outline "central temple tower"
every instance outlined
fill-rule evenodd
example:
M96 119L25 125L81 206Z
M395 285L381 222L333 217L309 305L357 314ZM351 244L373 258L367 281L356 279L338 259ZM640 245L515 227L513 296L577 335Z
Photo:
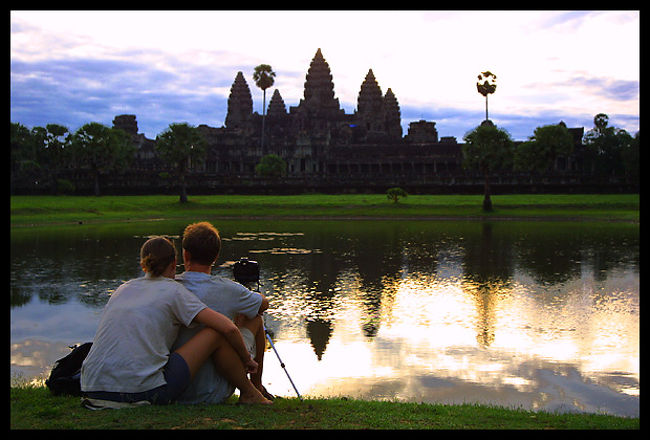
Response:
M329 65L325 60L319 48L312 60L306 76L306 80L304 84L304 97L299 104L299 109L312 117L323 117L325 118L338 116L344 112L340 108L339 99L334 97L334 86Z

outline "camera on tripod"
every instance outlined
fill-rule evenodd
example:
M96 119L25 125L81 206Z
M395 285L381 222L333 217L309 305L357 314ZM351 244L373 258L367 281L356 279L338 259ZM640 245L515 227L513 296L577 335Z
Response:
M243 257L233 265L233 273L235 280L241 284L245 285L251 283L255 283L259 282L260 272L259 265L257 261L250 260L245 257Z
M258 262L249 259L243 256L239 261L235 262L233 266L233 274L236 281L241 284L247 287L247 284L252 283L257 283L259 288L260 271ZM280 365L284 370L296 393L301 402L303 399L286 369L285 364L282 362L273 342L271 334L267 328L263 325L265 335L269 343L278 358Z

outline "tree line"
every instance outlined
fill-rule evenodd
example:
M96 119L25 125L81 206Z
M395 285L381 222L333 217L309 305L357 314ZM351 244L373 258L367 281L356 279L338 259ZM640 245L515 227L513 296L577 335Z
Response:
M101 195L100 176L129 168L137 148L133 142L133 138L121 129L92 122L84 125L74 132L61 125L51 124L30 129L19 123L10 123L10 154L11 188L18 183L54 193L74 193L74 184L64 177L69 170L87 170L93 175L95 195ZM513 141L507 131L487 120L464 136L463 153L463 165L465 169L480 172L485 179L485 209L491 209L489 178L502 171L528 172L542 175L552 169L558 157L571 155L574 151L574 140L563 123L538 127L528 141L518 144ZM609 126L607 115L600 113L594 117L594 127L584 135L583 171L591 175L602 177L623 176L637 183L639 176L639 132L633 137L624 130ZM179 185L181 203L187 201L185 179L190 163L200 162L205 156L207 143L197 128L185 123L173 123L156 137L156 151ZM257 174L267 176L283 176L287 165L277 156L264 157L256 169Z
M483 211L492 211L490 178L500 171L512 171L543 175L553 169L558 157L567 157L573 154L575 146L573 138L564 123L537 127L528 141L516 145L506 130L498 127L487 119L464 136L463 155L463 167L480 173L484 178L484 192ZM585 134L582 140L584 147L582 154L582 172L605 180L611 177L625 177L634 183L638 183L640 166L639 159L640 131L633 137L626 131L609 125L609 119L606 114L600 113L594 117L594 127Z
M10 123L10 157L11 189L19 183L39 190L59 194L74 193L74 184L69 180L64 178L69 170L87 170L93 176L95 196L101 195L100 176L130 168L137 149L132 136L119 128L111 127L95 122L91 122L84 125L74 132L70 132L67 127L56 124L48 124L44 127L38 126L30 129L19 123ZM206 154L206 140L197 128L186 123L173 123L156 137L155 148L159 157L171 173L164 172L165 175L172 175L179 187L179 199L181 203L187 202L186 179L190 163L200 163ZM263 158L256 168L257 174L264 176L283 176L286 171L286 165L279 156L271 154Z

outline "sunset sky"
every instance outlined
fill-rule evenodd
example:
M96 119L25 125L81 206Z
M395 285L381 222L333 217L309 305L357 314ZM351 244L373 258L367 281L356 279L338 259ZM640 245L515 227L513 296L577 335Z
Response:
M476 91L477 74L488 69L497 75L497 91L489 97L489 117L517 140L526 140L538 126L564 121L570 127L592 128L594 114L607 113L610 124L634 134L639 130L640 46L640 11L10 11L10 120L30 127L58 123L73 131L89 121L110 125L117 114L136 114L140 132L153 139L173 122L223 127L229 92L237 72L242 70L253 96L254 110L262 114L262 91L252 82L253 69L260 64L270 64L278 76L267 97L278 88L288 108L297 105L303 96L305 75L319 47L333 74L335 96L349 115L356 110L358 93L368 70L372 69L383 94L390 87L400 104L404 135L410 122L422 119L435 122L439 136L455 136L458 141L485 118L485 98Z

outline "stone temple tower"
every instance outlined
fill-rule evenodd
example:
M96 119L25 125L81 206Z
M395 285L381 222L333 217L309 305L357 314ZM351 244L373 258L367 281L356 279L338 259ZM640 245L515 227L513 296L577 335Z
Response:
M331 146L346 145L353 143L373 143L398 142L402 135L400 107L394 94L390 88L383 94L372 69L369 70L361 86L357 101L358 107L354 114L346 114L334 92L333 74L319 47L311 61L304 81L304 95L297 106L290 107L288 112L279 90L275 89L268 105L266 122L269 145L278 151L298 145L311 148L310 160L319 160ZM255 144L254 138L261 134L261 116L254 112L251 91L241 70L236 76L230 90L225 127L230 142L246 147ZM296 166L303 169L302 164Z
M337 116L344 111L340 108L339 99L334 97L334 86L330 69L319 48L312 60L306 76L306 80L304 86L304 99L300 100L299 109L303 112L315 117L328 117Z
M361 86L357 103L357 113L358 123L365 132L368 139L376 141L395 140L401 138L402 133L401 122L401 114L399 105L395 96L390 87L384 96L383 95L371 68L367 74L364 81Z
M267 112L267 117L273 119L281 119L286 118L287 115L286 106L282 98L278 89L275 89L273 94L270 100Z
M383 99L381 90L376 80L371 68L367 74L361 86L357 102L357 114L360 119L359 123L369 132L383 130Z
M252 111L253 107L252 96L248 85L241 71L239 71L233 83L228 100L228 107L225 125L228 128L242 128L246 127L252 116Z
M384 126L389 138L392 139L402 139L401 113L399 104L391 88L388 88L383 100Z

